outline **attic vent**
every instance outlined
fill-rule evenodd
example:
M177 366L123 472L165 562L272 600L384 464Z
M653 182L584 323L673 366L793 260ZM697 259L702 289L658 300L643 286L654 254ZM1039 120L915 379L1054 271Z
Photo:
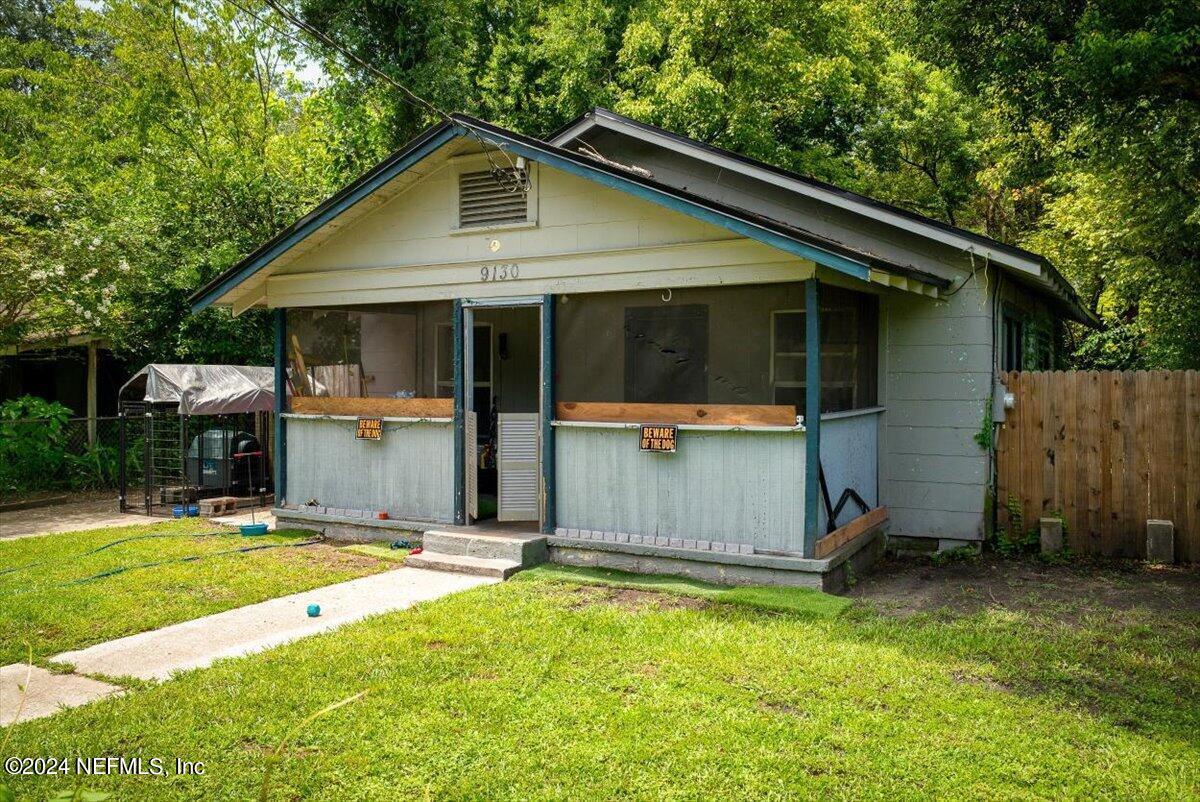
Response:
M509 170L503 171L506 175L494 176L491 171L483 171L462 173L459 177L459 226L463 228L488 226L520 222L528 220L528 191L519 188L529 184L524 170Z

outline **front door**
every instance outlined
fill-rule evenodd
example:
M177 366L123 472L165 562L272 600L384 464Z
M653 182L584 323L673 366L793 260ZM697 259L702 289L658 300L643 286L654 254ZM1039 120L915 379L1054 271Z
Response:
M464 376L465 498L468 523L529 521L537 524L540 518L541 472L541 311L539 303L514 301L511 305L492 302L464 306Z

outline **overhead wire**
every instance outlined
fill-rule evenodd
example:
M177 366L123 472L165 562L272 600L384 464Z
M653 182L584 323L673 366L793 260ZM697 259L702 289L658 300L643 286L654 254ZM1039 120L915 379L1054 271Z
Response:
M397 90L405 102L450 124L458 124L450 115L385 72L340 44L329 35L302 19L277 0L262 0L265 4L286 22L307 34L338 55ZM531 187L528 171L518 167L506 149L500 144L484 138L478 131L468 125L466 129L479 144L488 163L492 177L502 188L511 193L528 192ZM236 0L224 0L239 10L306 49L309 44L293 34L274 25ZM493 151L500 152L507 161L508 167L499 165L493 156Z

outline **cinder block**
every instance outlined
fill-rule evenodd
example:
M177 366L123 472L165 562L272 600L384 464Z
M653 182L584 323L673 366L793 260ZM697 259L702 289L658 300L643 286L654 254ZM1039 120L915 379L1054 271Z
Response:
M630 543L630 535L626 533L616 533L616 542L621 543Z
M683 542L682 547L686 549L695 550L696 548L696 541L689 539L684 539Z
M555 535L559 537L568 537L568 530L563 527L556 527L555 531Z
M668 543L669 546L675 548L680 548L683 546L683 542L681 538L669 538Z
M632 544L637 544L639 545L643 543L643 536L636 534L630 534L628 542Z
M576 528L568 529L568 537L577 539L581 537L580 530Z
M711 542L706 540L697 540L696 543L696 547L698 550L702 550L706 551L711 549Z
M617 540L617 536L615 532L603 532L603 540L606 542L615 543Z
M1151 519L1147 521L1147 536L1146 547L1147 561L1153 563L1171 564L1175 562L1174 547L1174 525L1172 521Z
M739 554L745 554L749 555L754 553L754 547L749 544L739 544L738 549Z
M654 540L654 545L659 546L668 546L670 540L666 537L660 537L656 536Z
M1063 526L1061 518L1039 518L1040 538L1040 549L1043 554L1060 553L1063 549Z

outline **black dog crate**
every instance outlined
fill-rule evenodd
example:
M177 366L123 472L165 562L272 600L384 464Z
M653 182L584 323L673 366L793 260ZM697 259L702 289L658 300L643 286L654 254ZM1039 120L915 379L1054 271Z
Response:
M193 437L187 452L185 466L187 485L195 489L201 498L219 489L223 495L249 496L260 490L264 478L263 451L259 441L254 435L244 431L233 431L223 428L210 428Z

